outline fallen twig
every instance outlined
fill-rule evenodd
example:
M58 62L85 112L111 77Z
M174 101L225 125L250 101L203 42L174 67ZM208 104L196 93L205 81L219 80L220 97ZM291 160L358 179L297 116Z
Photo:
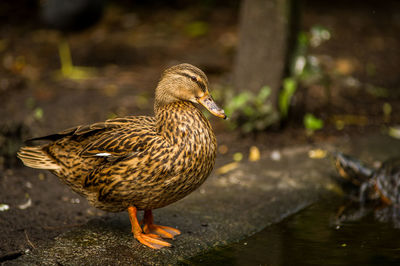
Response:
M35 249L36 248L34 244L31 242L29 238L26 230L24 230L25 235L27 243L33 248L31 249Z

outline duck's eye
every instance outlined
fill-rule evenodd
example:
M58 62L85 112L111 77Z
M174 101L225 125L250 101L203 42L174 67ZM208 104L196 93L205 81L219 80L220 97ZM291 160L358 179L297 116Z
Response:
M196 82L197 80L198 79L194 76L192 76L190 77L192 81Z

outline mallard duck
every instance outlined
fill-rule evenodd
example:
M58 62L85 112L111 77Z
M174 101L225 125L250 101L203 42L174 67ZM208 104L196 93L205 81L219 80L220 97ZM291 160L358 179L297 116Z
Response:
M154 249L171 246L172 245L160 238L173 238L181 232L175 228L153 224L152 210L166 206L183 198L201 185L209 175L214 165L217 147L216 138L209 122L198 108L197 104L201 105L217 117L226 118L224 111L216 105L209 92L208 80L203 71L189 64L180 64L165 70L156 88L154 110L156 116L133 116L111 119L104 122L76 127L54 134L30 140L47 140L51 142L40 146L28 146L20 148L18 155L25 165L33 168L50 170L77 193L86 197L91 204L100 209L111 212L128 211L134 237L143 244ZM144 210L143 229L138 221L136 213L140 210Z

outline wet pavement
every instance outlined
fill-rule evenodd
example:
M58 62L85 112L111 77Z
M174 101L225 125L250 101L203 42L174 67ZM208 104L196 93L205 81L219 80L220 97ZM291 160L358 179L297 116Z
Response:
M357 140L343 139L340 143L328 145L287 147L278 151L262 151L260 160L254 162L242 161L236 169L220 175L216 170L201 188L182 200L170 206L154 211L155 222L163 225L176 226L183 234L170 241L174 246L168 249L152 250L140 244L132 237L127 212L94 219L85 224L59 236L53 241L49 242L14 260L7 261L4 265L27 265L46 264L75 265L148 264L176 264L217 247L238 241L255 233L310 205L326 195L340 194L341 190L335 181L335 171L331 161L327 158L321 159L311 159L308 154L310 150L322 147L329 150L339 149L367 160L383 160L398 153L400 141L380 135L375 136L361 137Z

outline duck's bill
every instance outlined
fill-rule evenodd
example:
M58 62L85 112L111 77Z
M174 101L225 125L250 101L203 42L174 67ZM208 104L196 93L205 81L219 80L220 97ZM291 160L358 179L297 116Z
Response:
M224 112L224 110L219 107L212 98L210 94L208 93L207 92L204 96L198 99L198 102L203 106L211 113L216 116L221 118L226 119L227 117Z

